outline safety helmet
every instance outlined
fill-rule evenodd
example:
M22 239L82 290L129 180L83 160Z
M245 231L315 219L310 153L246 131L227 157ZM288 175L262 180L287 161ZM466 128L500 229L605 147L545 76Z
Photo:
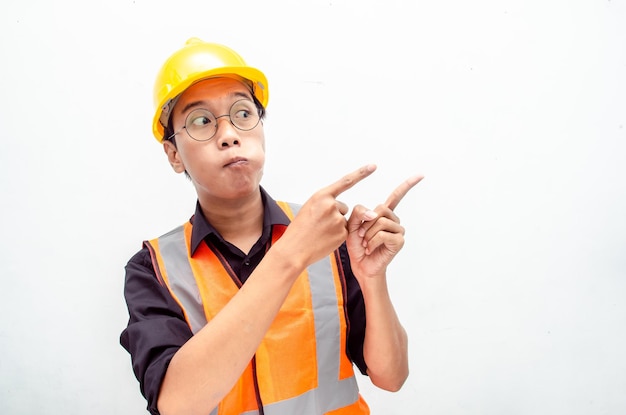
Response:
M244 81L250 87L251 91L263 106L267 106L269 95L267 79L261 71L247 65L243 58L233 50L223 45L205 42L197 38L190 38L183 47L171 55L165 62L158 73L154 86L154 96L155 114L153 120L153 134L158 141L162 143L164 136L164 130L167 125L170 113L174 106L178 97L189 87L193 84L204 79L217 76L231 76Z

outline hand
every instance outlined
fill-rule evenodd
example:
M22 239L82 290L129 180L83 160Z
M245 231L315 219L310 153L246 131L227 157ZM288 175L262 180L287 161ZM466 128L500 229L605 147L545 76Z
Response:
M303 255L302 259L304 267L328 255L345 241L348 235L348 223L345 217L349 210L347 205L337 200L338 196L375 171L376 165L366 165L355 171L346 175L336 182L314 193L301 208L281 239L282 243L288 241L290 249L297 255Z
M400 225L400 221L393 211L409 190L422 180L424 176L414 176L405 181L393 191L385 202L372 211L360 205L355 206L348 222L348 231L347 246L354 275L360 280L364 278L371 278L385 274L387 266L404 245L404 228Z

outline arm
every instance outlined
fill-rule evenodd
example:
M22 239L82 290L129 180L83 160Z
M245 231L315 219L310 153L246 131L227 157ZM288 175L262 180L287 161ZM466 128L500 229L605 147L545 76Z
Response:
M148 409L151 414L158 414L156 402L161 382L169 362L178 349L191 338L193 334L186 321L182 310L167 288L159 283L154 270L148 249L144 248L131 258L125 268L124 294L128 309L129 317L127 326L120 335L120 343L131 355L133 372L140 384L140 389L148 404Z
M407 335L397 316L389 295L385 275L378 278L374 278L361 285L365 303L366 317L367 324L363 349L364 357L368 367L367 372L373 384L388 391L398 391L402 386L408 376L409 371L408 364L408 340Z
M369 211L362 206L355 206L348 225L349 235L347 241L352 270L361 287L365 304L367 322L363 350L364 358L368 368L368 374L375 385L383 389L393 391L399 390L408 376L408 341L406 333L397 316L388 292L386 270L388 265L404 245L404 230L393 210L408 191L421 180L421 177L414 177L407 180L395 190L385 203L379 206L373 211Z
M326 256L340 245L348 235L347 222L344 216L348 210L347 206L335 199L338 195L372 173L374 169L368 166L347 175L339 181L317 192L306 202L278 242L274 244L243 286L220 313L178 350L172 359L162 383L157 406L162 415L181 414L206 414L218 405L245 369L285 299L294 281L306 266Z

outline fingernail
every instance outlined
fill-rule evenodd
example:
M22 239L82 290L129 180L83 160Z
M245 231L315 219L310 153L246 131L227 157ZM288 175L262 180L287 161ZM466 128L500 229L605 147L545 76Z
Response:
M423 175L415 175L406 180L412 185L414 185L420 182L424 177Z

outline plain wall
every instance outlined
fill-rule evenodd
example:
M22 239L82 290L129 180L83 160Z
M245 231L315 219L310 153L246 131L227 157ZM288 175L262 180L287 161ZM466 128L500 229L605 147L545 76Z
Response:
M122 294L125 262L141 247L142 240L156 237L186 220L194 212L195 194L190 182L172 171L151 132L153 79L163 60L193 36L231 46L269 77L270 99L266 123L267 161L262 185L277 199L303 203L312 193L365 163L377 163L378 172L340 197L345 203L375 206L400 182L415 173L427 176L396 208L406 230L406 245L388 270L393 300L410 337L411 375L400 393L376 391L363 376L358 380L374 414L552 414L626 414L626 6L623 1L468 1L428 2L394 1L145 1L4 1L0 13L0 192L2 200L0 220L0 414L145 414L145 404L118 336L128 320Z

